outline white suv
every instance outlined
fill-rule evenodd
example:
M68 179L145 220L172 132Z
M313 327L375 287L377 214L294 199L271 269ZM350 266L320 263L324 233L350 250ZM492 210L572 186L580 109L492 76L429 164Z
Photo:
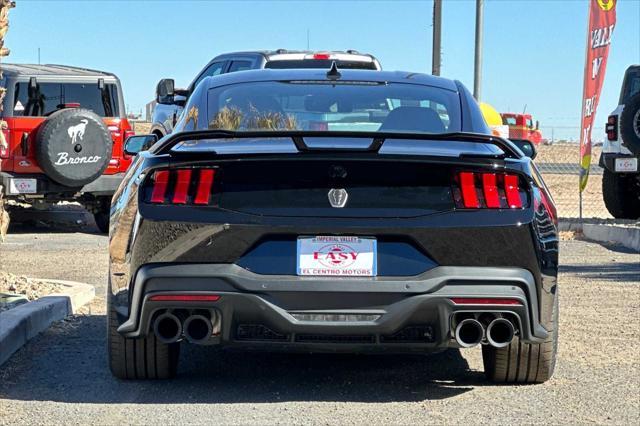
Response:
M640 65L633 65L626 70L618 107L609 115L606 125L607 136L600 159L600 166L604 168L603 183L603 196L606 207L614 218L635 219L640 219L640 172L639 168L640 158Z

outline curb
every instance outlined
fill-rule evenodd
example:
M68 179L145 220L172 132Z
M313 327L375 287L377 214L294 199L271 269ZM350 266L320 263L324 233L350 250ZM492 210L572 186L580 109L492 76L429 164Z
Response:
M77 311L80 307L89 302L95 297L95 288L90 285L77 282L54 280L38 280L69 286L68 290L63 294L52 294L0 313L0 366L6 361L29 340L48 328L54 322L61 320Z
M609 224L584 224L582 228L583 233L586 238L600 242L611 242L619 244L625 247L636 251L640 254L640 227L634 226L615 225Z

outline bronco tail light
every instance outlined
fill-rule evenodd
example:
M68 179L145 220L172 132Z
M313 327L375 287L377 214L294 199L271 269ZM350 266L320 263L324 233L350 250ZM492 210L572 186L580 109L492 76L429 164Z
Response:
M486 208L491 209L520 209L526 206L528 199L527 193L521 185L521 180L518 175L506 173L498 173L461 171L455 177L455 184L453 188L453 196L457 208L466 209L482 209Z
M607 139L610 141L614 141L618 139L618 116L616 115L610 115L608 118L606 126Z
M150 185L150 190L146 191L147 196L146 200L154 204L180 204L209 205L215 180L215 175L216 169L208 168L194 169L186 169L168 170L159 170L154 172Z
M1 159L5 159L9 158L9 131L5 129L2 129L4 143L0 142L0 157Z
M454 304L459 305L522 305L521 301L517 299L505 298L465 298L460 297L456 298L452 298L450 299Z

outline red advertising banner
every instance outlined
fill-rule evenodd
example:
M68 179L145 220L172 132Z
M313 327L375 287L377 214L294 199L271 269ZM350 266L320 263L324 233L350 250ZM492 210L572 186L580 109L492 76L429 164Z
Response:
M608 53L616 21L615 0L589 0L589 24L588 28L583 90L581 121L580 146L580 191L582 192L587 184L591 159L591 133L606 69Z

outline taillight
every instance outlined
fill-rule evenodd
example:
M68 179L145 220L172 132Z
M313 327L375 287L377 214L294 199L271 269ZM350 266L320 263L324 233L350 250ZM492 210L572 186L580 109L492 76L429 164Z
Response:
M618 139L618 116L616 115L610 115L608 118L606 126L607 139L610 141L614 141Z
M330 54L326 52L318 52L313 54L313 59L320 60L326 60L330 59Z
M477 209L481 208L496 209L520 209L526 206L528 199L527 192L522 188L520 177L514 174L504 173L477 172L463 171L457 174L455 178L455 184L453 188L453 196L457 208L468 209Z
M107 128L111 134L112 136L112 138L117 138L121 136L121 131L119 126L117 125L108 125Z
M5 129L2 129L3 136L4 142L0 142L0 157L1 159L5 159L9 158L9 131Z
M147 201L154 204L178 204L209 205L214 185L216 169L207 168L193 169L186 169L166 170L159 170L154 172L150 187L150 191L147 191L148 197Z

